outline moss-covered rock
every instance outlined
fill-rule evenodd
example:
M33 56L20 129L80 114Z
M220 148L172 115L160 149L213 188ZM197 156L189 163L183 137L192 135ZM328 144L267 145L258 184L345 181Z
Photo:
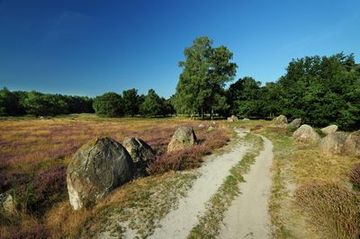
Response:
M121 144L110 138L104 137L106 138L98 138L81 147L75 154L72 161L69 165L67 171L67 185L70 203L75 210L92 205L102 198L112 190L132 179L134 175L134 164L128 152Z
M152 148L145 142L142 139L138 138L125 138L123 142L123 145L126 149L130 155L134 163L135 167L135 171L136 176L143 176L147 174L146 169L149 163L154 160L155 156L155 154Z
M194 131L192 127L184 126L182 126L177 129L172 137L167 149L168 152L180 150L190 147L196 144L197 143L197 139Z

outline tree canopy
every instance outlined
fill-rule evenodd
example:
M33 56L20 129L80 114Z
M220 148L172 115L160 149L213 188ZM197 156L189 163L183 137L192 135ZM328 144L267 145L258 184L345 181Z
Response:
M216 48L212 47L212 41L207 37L200 37L195 39L192 46L185 49L184 54L186 59L178 64L183 68L176 90L176 93L173 102L177 113L196 114L204 116L204 113L211 113L228 108L226 101L224 88L226 83L232 80L236 72L236 64L231 61L233 55L224 45Z
M93 106L96 114L102 116L111 117L115 117L124 115L124 102L122 96L116 93L112 92L108 92L100 96L97 96L94 100Z
M313 56L292 60L289 64L285 75L281 77L277 82L268 83L264 86L251 77L245 77L232 84L227 91L227 97L228 103L231 107L231 113L235 114L241 117L263 118L272 117L279 114L283 114L290 118L302 118L304 122L308 123L314 126L321 127L331 124L336 124L345 130L350 130L360 128L360 76L359 65L355 63L353 55L345 55L341 53L328 57Z

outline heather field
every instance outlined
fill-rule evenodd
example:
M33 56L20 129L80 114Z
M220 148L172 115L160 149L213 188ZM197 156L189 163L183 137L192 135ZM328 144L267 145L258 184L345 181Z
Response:
M69 206L66 188L66 168L76 150L91 139L103 136L109 136L121 143L125 137L139 137L146 141L156 152L156 158L148 170L151 175L148 180L154 180L169 171L183 170L200 166L203 155L210 154L213 150L221 147L229 141L231 132L222 121L202 121L178 118L147 119L139 118L100 118L91 114L82 114L63 117L41 119L33 118L5 118L0 121L0 193L11 190L16 197L18 204L18 213L10 217L1 214L0 233L3 237L15 237L19 238L30 237L38 238L50 236L61 237L72 231L68 228L64 229L67 233L51 231L55 230L45 225L46 220L54 220L48 218L48 212L57 211L58 207L66 207L69 213L57 219L61 221L74 215ZM166 148L175 129L182 125L193 126L200 143L190 149L174 153L166 153ZM215 129L209 130L210 124ZM198 127L201 123L205 127Z

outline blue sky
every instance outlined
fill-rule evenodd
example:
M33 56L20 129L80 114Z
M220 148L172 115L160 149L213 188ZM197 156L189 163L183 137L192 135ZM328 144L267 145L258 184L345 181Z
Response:
M281 1L271 0L258 1L252 0L217 0L198 1L192 0L177 1L163 0L129 0L105 1L101 0L79 1L0 0L0 87L5 86L12 90L35 90L44 92L96 96L108 91L122 92L123 89L136 88L142 93L146 93L148 89L153 88L162 96L167 97L174 93L181 70L178 66L178 62L184 59L183 52L184 48L191 45L194 38L205 35L214 40L214 46L225 45L234 53L234 61L238 66L236 79L245 76L251 76L262 82L274 81L284 74L286 66L291 59L311 55L328 55L340 52L355 54L358 62L360 58L360 0L285 0Z

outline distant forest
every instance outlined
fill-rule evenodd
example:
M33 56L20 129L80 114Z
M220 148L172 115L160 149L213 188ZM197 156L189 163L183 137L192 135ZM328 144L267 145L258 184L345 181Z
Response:
M211 40L206 37L201 37L194 40L193 45L184 50L185 60L179 63L183 70L180 76L175 95L167 99L162 98L152 89L145 95L139 95L136 89L125 90L120 94L109 92L94 98L53 94L45 94L37 92L10 91L5 88L0 91L0 116L18 116L23 115L46 116L75 113L89 113L94 112L99 115L109 117L132 116L143 116L148 117L167 116L177 114L201 117L225 117L231 115L235 115L241 118L272 118L280 114L286 115L289 119L302 118L304 122L320 127L330 124L337 124L342 130L351 130L360 128L360 64L355 63L354 54L346 55L342 53L330 56L315 56L292 60L286 69L286 74L282 76L275 82L263 84L252 77L246 77L239 79L227 88L225 87L226 83L231 83L236 73L236 64L231 62L233 54L224 46L213 48Z

